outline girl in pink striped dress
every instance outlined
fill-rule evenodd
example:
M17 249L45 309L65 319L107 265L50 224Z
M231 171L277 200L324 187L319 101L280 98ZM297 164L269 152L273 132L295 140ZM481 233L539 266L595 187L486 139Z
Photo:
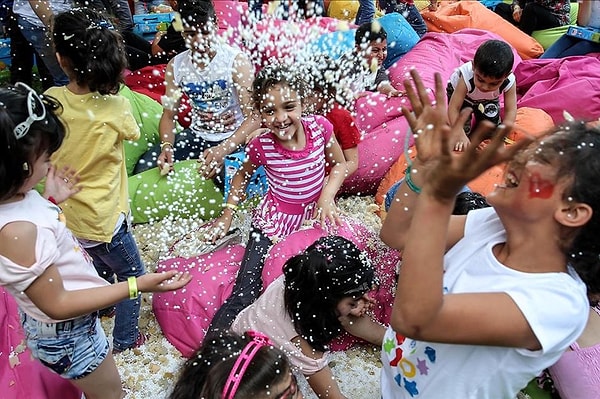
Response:
M298 73L282 66L272 66L263 69L253 83L253 99L255 107L261 116L264 128L247 146L247 159L233 178L230 191L221 216L212 223L208 238L215 240L226 234L250 176L260 166L264 166L269 189L252 216L252 229L243 260L231 295L213 318L209 332L219 328L229 328L237 314L256 299L262 291L261 274L266 253L272 244L300 228L307 219L315 218L325 225L339 224L338 213L334 198L346 175L346 168L344 155L332 132L332 125L323 117L315 115L304 116L302 99L306 98L303 82Z

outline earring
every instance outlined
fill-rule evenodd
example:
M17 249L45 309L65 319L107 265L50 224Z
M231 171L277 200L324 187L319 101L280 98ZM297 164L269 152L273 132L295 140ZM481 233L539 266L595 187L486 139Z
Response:
M26 162L24 162L22 166L23 170L25 171L29 171L29 164Z
M572 217L573 219L573 214L572 213L568 213L567 216L567 218L571 219Z

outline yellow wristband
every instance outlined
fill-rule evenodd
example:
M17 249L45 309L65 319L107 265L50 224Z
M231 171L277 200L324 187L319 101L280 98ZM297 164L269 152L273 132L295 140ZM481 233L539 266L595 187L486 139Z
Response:
M139 295L137 284L137 278L134 276L128 278L129 298L130 299L137 299Z
M223 206L225 207L223 208L228 208L234 211L235 213L238 209L238 205L233 204L229 203L225 203Z
M167 141L163 142L162 141L160 148L162 153L164 151L167 146L172 148L170 149L173 150L173 144L169 142L165 142Z

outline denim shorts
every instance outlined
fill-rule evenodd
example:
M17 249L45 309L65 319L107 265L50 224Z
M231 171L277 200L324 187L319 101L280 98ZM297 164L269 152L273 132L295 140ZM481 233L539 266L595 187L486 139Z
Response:
M79 379L85 377L98 368L109 352L109 343L96 313L71 320L55 323L47 323L41 322L21 312L21 322L27 338L27 346L31 350L33 357L37 358L41 363L66 379Z

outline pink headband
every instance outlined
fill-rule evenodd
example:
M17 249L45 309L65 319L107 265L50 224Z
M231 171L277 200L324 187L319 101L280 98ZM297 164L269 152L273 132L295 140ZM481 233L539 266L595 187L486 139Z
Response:
M253 338L244 348L243 348L232 369L225 384L222 395L222 399L233 399L238 389L241 380L255 355L261 347L273 345L266 335L256 331L249 331L245 333Z

